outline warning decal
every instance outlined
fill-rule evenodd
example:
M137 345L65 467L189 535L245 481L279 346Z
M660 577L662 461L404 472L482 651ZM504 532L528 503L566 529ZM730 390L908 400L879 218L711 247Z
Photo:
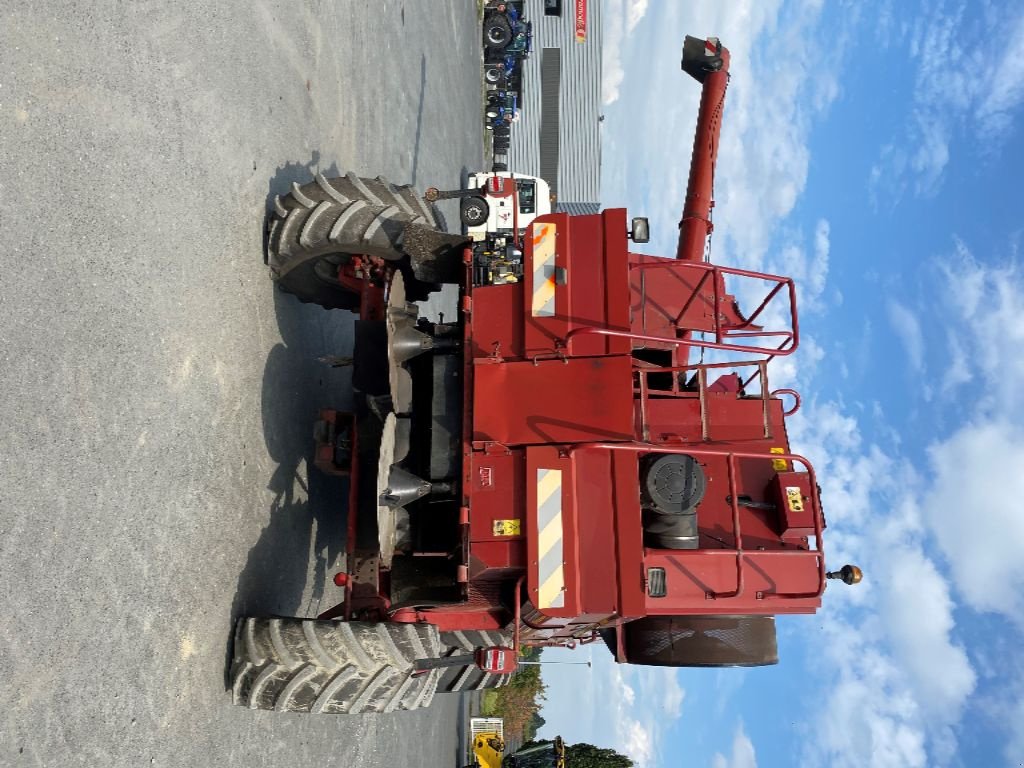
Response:
M773 459L772 462L773 469L778 472L789 470L789 464L787 460L781 459ZM771 454L785 454L786 450L781 447L773 447L769 449Z
M501 537L514 536L518 536L522 535L521 526L521 519L502 519L493 521L493 535Z
M787 486L785 490L787 499L787 505L792 512L804 512L802 491L799 487Z

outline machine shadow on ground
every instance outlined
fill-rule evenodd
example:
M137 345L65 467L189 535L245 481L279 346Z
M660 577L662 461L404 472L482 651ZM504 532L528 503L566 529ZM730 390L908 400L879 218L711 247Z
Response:
M346 354L351 350L355 315L341 310L329 311L303 303L277 289L268 277L265 290L271 292L281 341L271 349L265 362L261 394L261 414L266 450L273 467L265 483L271 497L268 522L250 551L239 579L232 607L232 620L246 615L313 616L330 606L321 605L330 569L338 565L345 546L347 481L326 476L313 467L313 427L319 409L327 407L348 408L352 400L350 369L332 369L317 360L326 355ZM319 152L307 163L288 163L280 167L269 185L267 204L271 205L275 195L288 193L292 183L307 184L319 167ZM320 169L327 176L341 175L335 165ZM228 666L231 652L229 640Z

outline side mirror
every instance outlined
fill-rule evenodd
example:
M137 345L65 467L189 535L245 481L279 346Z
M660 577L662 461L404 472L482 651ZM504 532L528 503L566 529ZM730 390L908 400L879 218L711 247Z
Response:
M650 238L649 229L649 220L645 217L637 217L632 219L631 228L629 235L632 240L637 243L648 243Z

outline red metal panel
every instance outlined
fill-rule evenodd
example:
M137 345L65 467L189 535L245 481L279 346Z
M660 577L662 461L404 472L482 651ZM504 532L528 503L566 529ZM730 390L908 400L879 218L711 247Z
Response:
M568 242L571 247L564 253L567 270L567 280L564 293L567 298L566 308L559 307L558 318L561 322L558 327L559 336L563 339L570 329L581 324L606 326L605 298L607 291L604 265L602 261L603 217L596 215L569 217L567 222L570 234ZM578 344L572 352L577 356L601 355L606 353L607 345L603 339L591 338L588 344Z
M775 504L778 511L781 538L789 540L801 540L814 535L814 509L810 501L809 477L805 472L780 472L770 483L767 493L768 498Z
M475 451L471 457L471 485L469 490L470 518L470 579L507 577L525 567L526 553L524 516L525 512L525 455L523 450L514 450L493 455Z
M487 363L474 365L474 440L495 442L507 445L521 445L631 439L633 431L632 366L628 357L549 359L535 362Z
M619 603L617 584L618 566L615 547L616 533L614 498L609 489L612 466L608 452L593 453L576 455L574 462L575 493L579 527L578 559L581 582L581 611L588 615L609 615L616 612Z
M629 260L626 215L626 209L609 209L602 212L605 282L605 311L606 321L609 328L624 330L629 329L631 314L630 309ZM607 337L605 341L608 354L629 354L632 347L630 340L625 338Z
M473 290L472 299L471 332L472 336L471 355L475 358L495 355L508 359L519 359L523 358L523 325L514 319L524 315L522 286L515 284L478 287Z
M637 617L645 615L643 583L643 539L640 503L638 463L635 453L612 453L612 492L615 508L615 525L616 547L619 570L619 615L625 617Z
M820 598L809 597L797 598L783 596L815 592L819 584L815 553L793 551L785 554L777 552L745 552L745 582L743 592L738 596L711 600L708 595L732 593L737 587L736 553L728 551L678 551L648 550L645 566L666 568L667 595L663 598L647 598L644 613L654 615L811 613L821 604Z
M745 443L744 450L752 450L757 444L788 449L789 445L783 418L783 401L771 398L768 403L769 427L770 438L764 438L764 419L763 402L759 397L739 398L734 393L710 391L706 398L707 430L710 443ZM655 441L679 440L696 444L703 442L703 436L698 393L692 392L683 397L665 397L648 399L646 406L651 439Z
M626 331L630 328L628 252L624 209L613 209L598 215L569 217L563 214L539 217L527 231L532 234L534 225L553 224L555 229L554 244L554 316L535 316L533 302L536 286L533 278L535 266L543 264L543 252L535 265L535 249L540 241L528 235L522 291L524 312L526 356L549 353L557 349L572 329L589 326ZM591 336L579 339L571 348L574 356L628 353L631 347L628 339Z

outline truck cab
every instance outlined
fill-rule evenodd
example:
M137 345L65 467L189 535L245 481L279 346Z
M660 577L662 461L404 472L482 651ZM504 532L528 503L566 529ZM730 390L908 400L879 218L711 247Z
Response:
M539 177L508 172L472 174L468 179L467 188L479 190L480 195L463 198L462 217L468 235L475 241L482 241L490 237L513 237L517 234L521 235L534 219L551 212L551 196L549 184Z

